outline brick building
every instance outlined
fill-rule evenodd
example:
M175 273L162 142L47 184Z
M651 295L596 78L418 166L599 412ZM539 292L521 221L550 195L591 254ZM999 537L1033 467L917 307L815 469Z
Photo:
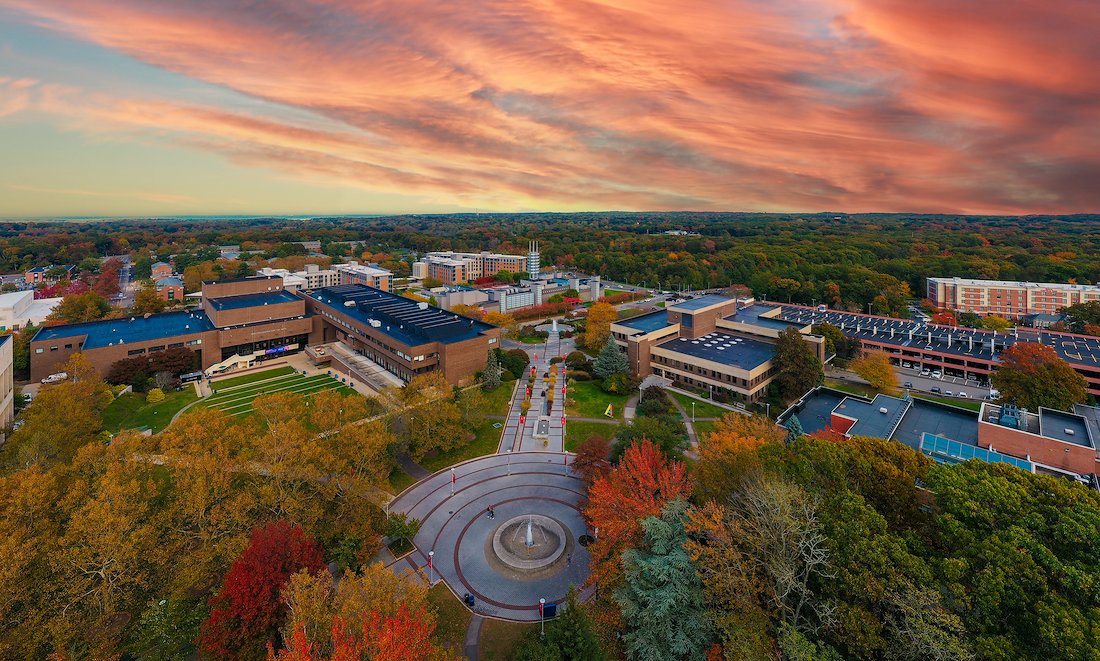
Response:
M742 401L755 402L763 396L776 373L772 363L775 341L783 329L795 327L822 361L826 359L824 338L810 334L808 326L776 319L781 308L755 304L738 306L738 300L717 295L708 295L670 305L664 310L615 322L611 326L611 332L617 343L626 350L633 374L640 378L655 374L691 388L710 391L729 391Z
M999 281L956 278L927 278L927 297L936 308L985 315L994 315L1017 319L1032 314L1053 314L1073 304L1100 300L1100 286L1068 284Z
M536 245L532 244L532 251L527 255L516 255L485 252L475 253L447 252L427 252L422 259L414 264L412 270L414 277L427 277L435 279L445 284L459 284L495 275L499 271L504 270L514 273L527 273L534 265L536 275L539 258Z
M354 284L320 289L309 294L287 291L280 276L264 276L203 283L201 305L197 309L42 328L31 342L31 378L38 380L52 373L73 354L82 351L93 366L105 373L115 361L175 347L185 347L197 352L202 370L237 356L260 362L304 349L306 345L341 341L404 380L421 373L440 368L450 383L466 382L486 365L488 350L499 343L500 328L433 308L423 309L414 301L362 285Z

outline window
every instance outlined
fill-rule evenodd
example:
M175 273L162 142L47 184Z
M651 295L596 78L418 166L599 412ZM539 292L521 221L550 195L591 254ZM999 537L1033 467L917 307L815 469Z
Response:
M144 354L146 350L144 349L135 349L133 350L129 350L128 353L129 356Z
M184 342L176 342L178 343L174 343L168 344L168 348L180 348L184 346Z
M156 346L152 346L148 348L148 352L152 352L164 350L164 345L160 345Z
M56 346L51 346L50 349L51 352L56 351L58 350L58 346L54 345Z
M40 354L43 353L44 350L41 348L36 348L35 351L36 354Z
M73 345L70 343L64 345L65 349L72 349Z

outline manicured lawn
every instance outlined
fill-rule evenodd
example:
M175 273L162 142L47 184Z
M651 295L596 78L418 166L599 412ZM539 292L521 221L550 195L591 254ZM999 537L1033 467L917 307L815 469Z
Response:
M428 591L428 601L435 608L437 617L437 624L433 637L438 643L446 647L451 654L462 655L464 648L465 634L469 624L471 614L451 592L443 582L439 582Z
M429 471L433 472L460 462L477 457L495 453L498 448L505 421L488 419L478 424L474 430L475 438L466 445L417 462ZM502 425L498 428L493 427L494 423Z
M630 395L617 395L605 393L595 381L576 382L569 385L568 397L566 409L567 416L591 417L603 417L608 404L613 405L613 412L616 420L622 420L622 410Z
M484 392L487 401L487 405L485 411L486 415L507 415L511 398L515 385L515 381L509 381L502 384L492 391Z
M621 425L610 420L606 423L592 422L587 421L567 422L566 426L565 451L574 452L580 444L593 434L599 434L612 439Z
M948 398L944 397L938 397L921 393L913 393L913 397L932 401L976 411L980 411L982 401L980 400Z
M703 417L721 417L733 411L710 403L701 401L684 394L675 391L671 389L665 390L670 394L684 407L686 414L690 417L692 413L692 405L694 402L694 409L696 418Z
M716 424L716 421L703 421L697 420L693 425L693 426L700 441L701 440L713 431Z
M601 291L601 295L611 297L609 296L614 296L619 294L628 293L624 290L610 289L606 289Z
M252 404L257 396L278 392L288 392L307 395L315 392L335 390L345 394L355 392L352 388L341 383L333 377L323 374L306 376L292 371L281 376L228 387L217 387L214 394L204 399L198 406L223 411L235 417L250 414L253 410Z
M283 366L267 370L265 370L214 381L210 384L212 388L218 390L240 385L251 383L295 372L294 368L287 366Z
M859 395L870 398L874 397L877 391L868 385L854 383L842 380L832 379L827 378L825 382L826 386L841 391Z
M479 641L479 659L486 661L506 661L513 658L513 650L526 632L537 626L536 624L525 624L492 619L486 619L482 624Z
M125 429L137 429L149 426L153 433L157 433L169 425L174 415L187 405L197 400L198 396L194 386L188 386L181 391L170 391L165 393L165 399L155 404L148 404L144 393L127 393L115 399L103 412L103 424L106 431L116 432Z
M391 491L395 496L416 482L415 478L405 472L399 467L395 467L388 477L388 481Z

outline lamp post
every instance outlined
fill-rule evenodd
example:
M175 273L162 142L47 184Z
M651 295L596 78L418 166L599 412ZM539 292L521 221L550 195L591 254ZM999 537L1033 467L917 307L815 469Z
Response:
M693 400L692 402L692 422L694 425L695 421L695 404Z
M428 556L428 564L430 572L429 587L434 583L434 565L433 561L434 555L434 550L430 550Z
M540 598L539 601L540 625L540 638L544 638L544 614L545 598Z
M453 496L455 492L456 475L455 468L451 467L451 496Z

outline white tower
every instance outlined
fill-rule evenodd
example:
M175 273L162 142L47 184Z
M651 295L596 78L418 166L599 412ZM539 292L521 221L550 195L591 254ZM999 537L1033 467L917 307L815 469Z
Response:
M539 245L537 241L531 241L529 244L529 251L527 259L527 264L528 278L532 280L538 280L540 276L540 261Z

